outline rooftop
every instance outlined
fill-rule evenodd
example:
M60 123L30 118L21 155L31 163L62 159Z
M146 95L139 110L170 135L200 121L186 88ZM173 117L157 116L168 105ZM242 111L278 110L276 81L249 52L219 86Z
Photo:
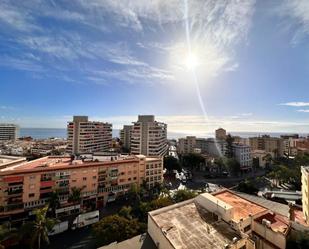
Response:
M109 165L115 163L128 162L137 161L137 157L129 155L120 155L118 156L101 156L103 157L98 156L91 158L93 159L86 158L82 160L71 160L71 157L51 156L44 157L39 159L28 162L21 163L17 165L10 167L5 168L0 170L0 173L20 173L32 171L38 171L45 170L43 171L59 169L70 167L73 168L81 167L85 167L97 165Z
M17 157L4 155L0 155L0 168L4 168L9 167L16 164L23 162L27 161L26 160L26 158L22 157Z
M229 224L221 220L216 220L216 217L211 213L196 203L195 204L194 199L170 206L169 205L168 209L164 208L149 213L150 216L163 233L164 235L174 248L188 249L203 248L221 249L225 247L226 244L232 243L234 237L240 238L239 234L231 228Z
M274 213L268 212L263 215L255 219L255 221L261 224L263 223L263 220L266 220L270 222L270 228L275 232L279 232L285 235L287 235L287 234L289 230L289 222L288 218L281 215Z
M255 215L266 210L265 208L252 202L245 199L227 190L223 190L225 191L218 192L213 194L214 196L233 207L234 209L234 215L233 219L237 222L238 222L242 219L249 217L250 214Z
M110 244L99 248L97 249L157 249L156 245L154 243L151 238L148 234L142 234L132 238L118 243L116 242Z

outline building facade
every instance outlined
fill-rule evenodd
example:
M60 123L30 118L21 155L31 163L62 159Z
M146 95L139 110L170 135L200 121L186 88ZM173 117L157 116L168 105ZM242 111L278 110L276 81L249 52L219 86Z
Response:
M138 115L138 121L133 123L133 126L131 140L131 154L140 154L148 156L161 156L166 155L168 151L167 132L167 125L164 123L155 121L155 117L152 115Z
M73 121L68 123L67 128L67 134L68 146L67 151L72 154L78 154L87 153L108 151L110 149L112 140L112 124L94 121L89 121L87 116L74 116Z
M16 140L18 137L19 127L17 125L11 124L0 124L0 141Z
M127 149L129 150L131 146L131 142L132 130L133 126L131 125L125 125L124 124L123 129L120 130L120 139L122 143L122 146Z
M309 167L307 166L302 166L301 169L302 179L301 177L302 189L302 204L303 214L305 218L307 223L309 223Z
M70 157L54 157L50 156L27 162L0 170L0 217L29 212L35 208L45 205L54 191L58 191L61 208L73 206L88 207L90 206L98 208L126 193L133 184L141 185L146 184L149 188L154 187L156 183L162 183L163 179L163 160L161 157L131 156L118 155L116 156L92 155L92 156L87 155L81 159L75 160ZM74 188L81 190L81 201L77 203L69 201L69 197Z
M216 130L215 133L215 138L219 140L225 140L226 138L226 130L222 128L220 128Z
M233 156L240 165L241 170L251 169L252 167L252 162L251 147L247 145L242 144L238 144L234 143L232 146L233 150Z
M262 135L264 136L256 137L250 137L249 140L252 150L263 150L266 152L270 153L274 153L274 155L277 159L277 157L282 157L284 153L284 142L283 144L284 139L281 138L271 137L267 135Z

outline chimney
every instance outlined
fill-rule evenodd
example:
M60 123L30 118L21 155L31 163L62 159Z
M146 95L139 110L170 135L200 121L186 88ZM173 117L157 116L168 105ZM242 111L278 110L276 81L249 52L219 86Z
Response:
M289 208L289 220L291 221L295 221L295 220L294 205L291 203L288 204Z

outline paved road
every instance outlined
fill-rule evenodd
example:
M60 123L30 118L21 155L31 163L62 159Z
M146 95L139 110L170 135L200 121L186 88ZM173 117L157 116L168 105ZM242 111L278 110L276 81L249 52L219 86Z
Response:
M82 228L74 231L70 230L61 234L56 235L50 238L50 245L45 249L94 249L96 248L95 243L95 241L91 233L91 227L86 227L88 228Z
M91 225L90 227L82 228L73 231L69 229L69 230L63 233L56 235L50 237L50 245L45 248L48 249L92 249L96 248L95 244L95 240L93 236L92 237ZM123 202L115 202L111 203L108 203L105 209L100 210L100 218L102 218L109 215L117 213L121 207L126 204Z

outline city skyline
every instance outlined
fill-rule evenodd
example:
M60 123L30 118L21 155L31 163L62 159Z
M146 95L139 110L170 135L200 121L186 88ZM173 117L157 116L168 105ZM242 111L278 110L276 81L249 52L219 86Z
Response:
M13 5L8 1L0 2L0 67L1 73L0 96L0 123L15 123L23 127L64 128L73 115L87 115L93 120L113 123L113 128L118 129L137 120L137 114L153 114L160 121L168 124L168 131L197 135L223 127L229 131L294 132L309 133L308 67L309 3L304 1L245 1L240 4L235 1L226 2L198 1L171 2L161 1L128 1L124 2L104 1L87 2L80 0L73 3L65 3L61 1L40 1L18 2ZM199 88L198 92L195 83L195 75ZM188 34L190 43L188 47Z

